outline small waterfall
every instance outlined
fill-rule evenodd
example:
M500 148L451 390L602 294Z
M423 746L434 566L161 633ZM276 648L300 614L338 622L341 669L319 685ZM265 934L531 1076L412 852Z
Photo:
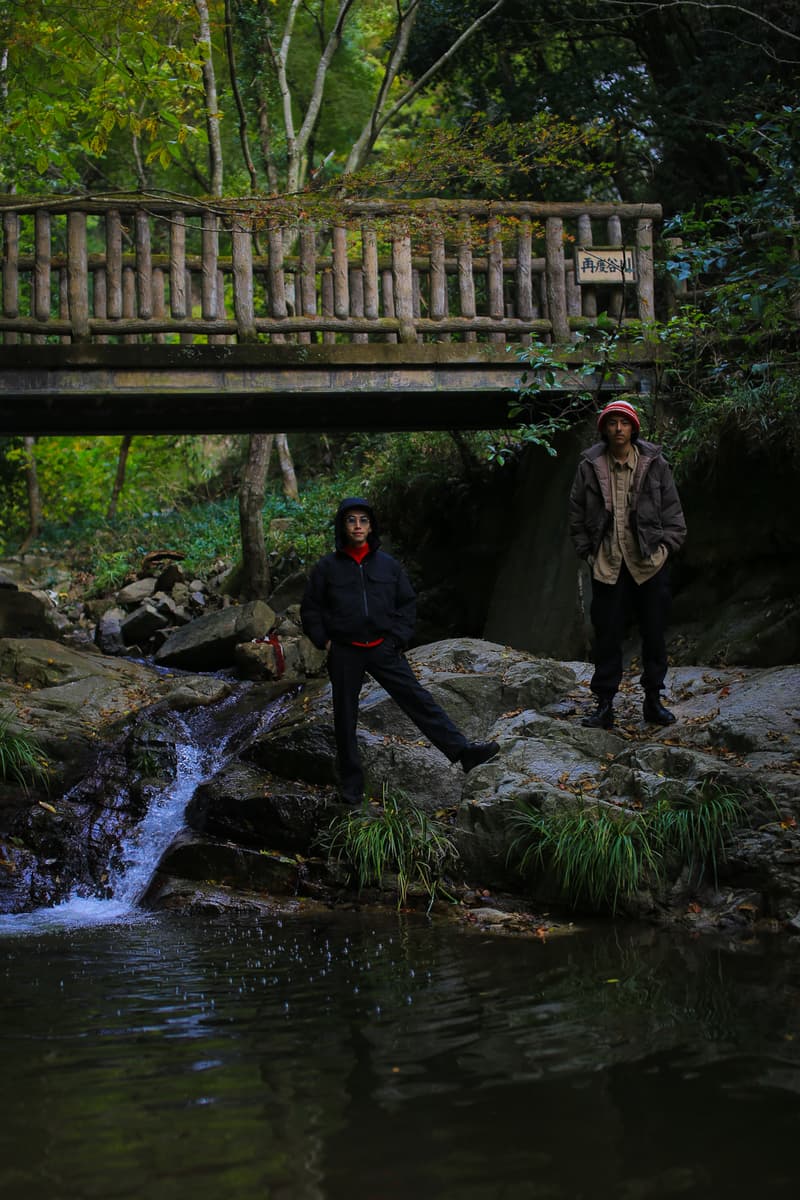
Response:
M75 894L59 904L25 913L0 915L0 935L145 919L149 914L136 908L163 854L183 825L186 808L197 787L219 771L244 737L269 726L280 710L281 701L276 701L264 710L239 717L234 713L229 724L220 722L219 717L238 700L233 695L210 710L196 710L186 716L178 717L180 735L175 744L177 759L175 777L151 802L145 816L132 830L121 848L121 864L109 875L109 898L85 897Z

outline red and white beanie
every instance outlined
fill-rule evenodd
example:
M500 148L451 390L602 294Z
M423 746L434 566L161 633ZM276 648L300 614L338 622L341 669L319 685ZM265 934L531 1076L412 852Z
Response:
M640 430L640 419L634 407L626 401L621 399L610 402L599 414L597 420L597 428L601 433L605 419L613 414L617 414L627 417L633 424L638 433Z

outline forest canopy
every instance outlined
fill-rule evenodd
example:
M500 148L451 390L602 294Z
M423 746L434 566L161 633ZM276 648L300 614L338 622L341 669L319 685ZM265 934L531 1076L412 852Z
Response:
M254 0L6 0L0 10L0 193L28 195L139 191L199 198L306 196L416 196L653 201L665 210L660 269L686 290L681 311L657 335L676 355L662 381L676 402L670 446L679 460L697 461L723 429L734 425L795 453L799 444L796 327L800 309L797 74L800 63L800 9L774 0L745 4L690 0ZM163 480L163 500L203 488L219 469L230 491L234 474L203 441L150 443L146 468L135 444L127 468L119 442L73 443L6 440L0 448L0 483L7 497L1 535L8 550L24 536L32 468L39 467L43 513L96 515L157 510L156 480ZM301 485L333 457L295 442ZM353 466L359 470L370 447L349 440ZM226 461L248 470L241 444ZM291 466L286 442L279 445L282 467ZM267 470L263 444L253 470ZM78 455L84 469L71 476Z

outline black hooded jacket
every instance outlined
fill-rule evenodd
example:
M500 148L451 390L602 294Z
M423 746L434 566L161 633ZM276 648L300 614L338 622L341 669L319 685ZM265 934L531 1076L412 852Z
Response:
M381 550L376 519L371 505L362 498L348 497L339 504L335 520L335 550L319 560L312 571L301 606L301 617L304 632L318 648L323 649L327 643L369 643L391 638L400 646L406 646L412 637L416 619L416 596L404 568L393 558ZM369 514L371 529L368 538L369 552L359 565L344 549L347 543L344 515L354 509L362 509Z

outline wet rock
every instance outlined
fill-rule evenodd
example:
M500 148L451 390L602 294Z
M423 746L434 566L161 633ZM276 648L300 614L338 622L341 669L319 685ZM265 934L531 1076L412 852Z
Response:
M183 833L173 842L158 865L157 874L188 880L208 882L244 890L259 890L277 894L292 895L298 890L298 863L294 858L279 854L250 849L232 842L224 842L206 837L200 838L190 833Z
M238 674L244 679L278 679L284 673L284 659L274 645L269 642L260 640L253 642L246 642L238 644L234 651L234 661Z
M52 638L57 637L68 625L48 596L44 592L23 590L16 586L7 586L0 589L0 637L29 637Z
M330 804L335 797L332 790L280 778L249 763L234 762L197 789L187 809L186 820L192 830L253 847L274 849L294 853L308 854L322 824L330 820Z
M549 704L575 683L575 674L570 668L476 639L460 639L417 648L407 656L423 684L471 739L490 737L500 716L522 704ZM370 681L362 692L358 736L369 794L379 799L385 784L405 792L411 800L430 811L456 806L461 800L467 777L438 751L431 747L380 687ZM247 752L252 760L279 776L317 783L333 783L334 745L332 707L329 686L307 691L289 705L282 720ZM492 764L470 774L473 780L483 777Z
M245 759L286 780L297 780L316 785L331 786L335 784L334 766L335 754L335 743L332 724L325 719L305 721L295 715L299 706L302 713L302 701L296 701L287 708L287 717L250 745L244 755Z
M16 726L34 736L51 762L53 773L51 788L56 791L75 782L88 769L104 739L116 737L120 725L138 711L162 700L179 690L186 708L210 702L208 688L216 695L229 687L222 681L197 681L189 675L179 680L136 663L76 649L45 639L4 639L0 640L0 700L2 707L16 713Z
M167 565L156 578L154 586L154 592L161 592L169 594L176 585L185 581L185 577L181 567L174 562Z
M176 711L184 711L198 707L207 707L221 701L231 693L232 685L227 681L203 676L195 677L187 675L176 682L166 690L163 696L163 704Z
M426 742L377 685L368 682L363 691L359 738L370 796L380 802L384 786L404 792L425 810L450 819L465 884L504 888L552 902L560 897L558 881L543 873L524 881L517 872L520 804L545 812L588 804L634 814L664 795L680 798L708 784L737 794L747 814L712 871L701 874L680 861L668 862L665 885L645 885L622 910L628 916L673 920L701 928L763 920L791 922L800 910L800 666L759 670L681 667L669 671L669 703L679 717L674 727L647 727L641 719L641 693L632 675L626 676L616 705L617 725L610 731L583 728L579 718L589 703L586 663L556 663L474 638L420 647L407 656L423 682L471 737L495 737L502 747L499 757L466 775ZM146 802L150 781L141 770L161 746L129 715L149 706L148 721L165 706L211 704L234 684L205 676L179 675L72 650L51 641L0 640L0 699L17 713L16 721L41 736L63 782L82 766L85 775L100 743L108 761L110 738L124 726L128 730L104 776L81 780L73 812L86 814L74 824L63 799L31 818L32 799L0 795L0 835L19 819L22 845L37 848L33 859L19 864L28 882L5 881L12 903L31 903L21 897L57 895L59 886L42 865L62 840L72 880L82 877L87 888L102 886L102 866L117 854L120 814L130 821ZM257 861L267 849L289 858L307 854L331 817L335 750L329 685L314 681L267 712L285 681L238 687L236 701L203 717L208 736L225 736L225 722L247 712L246 728L230 763L198 790L188 809L192 838L177 846L159 874L161 895L176 894L174 881L260 893L272 887L270 871L301 889L330 887L330 870L283 863L268 870ZM214 852L200 849L207 837Z
M270 606L278 613L284 613L291 607L299 606L307 585L308 578L305 572L296 572L287 576L271 594L268 599Z

